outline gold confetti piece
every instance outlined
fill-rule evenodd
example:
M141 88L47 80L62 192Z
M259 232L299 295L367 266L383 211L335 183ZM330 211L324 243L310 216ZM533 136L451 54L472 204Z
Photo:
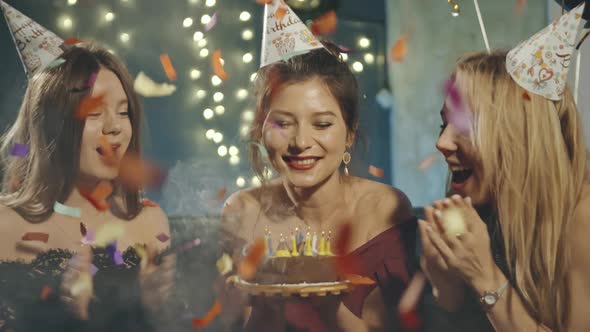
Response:
M240 277L244 280L250 280L255 276L257 267L262 261L265 255L265 250L266 246L265 241L263 238L259 239L253 244L249 248L247 257L240 262L238 269L238 273Z
M163 54L161 55L160 56L160 60L163 67L168 78L172 81L173 81L177 79L177 75L176 71L173 66L170 58L167 54Z
M347 280L352 284L355 285L371 285L375 284L375 281L370 278L361 276L356 274L347 274L343 277Z
M233 263L231 257L227 254L225 253L217 260L216 265L218 270L221 275L225 275L231 272L233 268Z
M396 42L392 47L390 50L390 57L391 61L398 63L402 62L405 58L407 54L408 51L407 46L407 35L403 34Z
M229 79L229 75L225 70L223 65L221 61L222 54L221 50L215 50L212 55L212 67L214 72L220 79L224 81L228 79Z
M454 236L458 234L464 234L466 230L466 226L464 218L462 213L460 209L456 208L450 208L443 211L442 216L443 223L446 235Z
M455 17L460 15L460 9L459 5L452 0L447 0L450 5L451 5L452 9L451 15Z
M117 240L123 236L125 232L125 227L121 224L108 223L104 225L97 231L94 243L95 245L103 247Z
M176 86L172 84L166 83L155 83L152 79L142 72L140 72L137 76L134 82L134 90L142 96L147 97L159 97L168 96L172 94L176 91Z

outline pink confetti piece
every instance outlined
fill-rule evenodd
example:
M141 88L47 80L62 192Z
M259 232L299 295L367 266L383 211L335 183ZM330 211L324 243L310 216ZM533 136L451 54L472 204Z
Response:
M89 245L94 243L95 237L95 232L89 230L86 235L82 238L82 243L85 244Z
M201 244L201 240L198 238L184 244L174 252L177 253L181 253L188 250L193 248Z
M439 154L438 153L434 153L432 154L423 160L419 163L418 168L419 170L424 171L430 168L438 158L439 156Z
M165 242L169 240L170 238L167 234L163 233L161 233L156 236L156 238L161 242Z
M351 53L355 52L355 49L350 48L342 45L337 45L338 48L341 53Z
M90 272L91 276L93 276L94 278L95 275L99 270L93 263L90 268Z
M116 250L113 255L113 258L116 265L122 265L124 262L121 252L118 250Z
M87 83L87 87L92 89L96 81L97 75L96 71L95 73L94 71L90 76Z
M218 17L217 12L213 14L209 22L204 28L205 31L209 31L214 27L215 27L218 21Z
M14 143L10 151L10 155L20 157L26 157L28 154L30 149L28 145L24 144L16 143Z
M469 133L471 127L472 121L472 117L471 112L469 112L466 106L465 102L458 89L454 83L454 79L446 81L444 88L445 95L448 96L450 103L448 112L444 115L447 117L447 121L453 125L461 134L465 134Z

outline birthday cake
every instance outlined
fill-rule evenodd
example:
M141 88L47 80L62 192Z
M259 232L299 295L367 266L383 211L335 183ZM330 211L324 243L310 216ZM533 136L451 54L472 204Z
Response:
M286 240L281 236L276 252L269 251L265 260L259 266L256 274L252 282L264 285L274 285L336 282L342 279L335 269L335 258L331 252L330 247L330 240L325 238L323 233L318 241L315 233L312 239L309 232L305 239L294 236L291 237L291 247L288 246Z

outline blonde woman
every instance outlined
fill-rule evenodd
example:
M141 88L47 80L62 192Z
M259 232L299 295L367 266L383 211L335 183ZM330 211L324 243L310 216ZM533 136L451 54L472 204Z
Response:
M588 233L590 229L590 188L586 172L586 153L580 119L571 93L566 89L558 102L525 90L506 71L506 52L472 54L461 59L456 66L453 84L463 97L468 110L458 118L451 108L455 95L448 96L441 112L443 126L436 146L449 164L451 196L425 209L427 222L420 222L423 251L423 267L432 282L435 296L442 307L451 312L455 311L464 331L587 331L590 324L587 308L590 303L590 267ZM452 208L463 212L466 229L452 228L447 219Z

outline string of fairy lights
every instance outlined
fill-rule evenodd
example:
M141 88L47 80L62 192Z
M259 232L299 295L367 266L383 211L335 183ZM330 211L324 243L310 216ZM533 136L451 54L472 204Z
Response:
M205 139L214 146L213 150L219 158L226 160L231 165L237 168L235 183L237 187L260 186L260 179L255 176L247 176L240 172L242 163L248 163L247 158L241 158L242 151L238 148L239 142L246 141L255 113L252 107L244 106L239 116L239 135L235 135L235 142L227 137L234 137L233 133L226 136L223 130L215 128L216 121L230 117L235 121L235 114L226 112L224 104L229 96L233 96L237 102L247 101L250 96L250 91L247 86L237 88L235 91L229 91L221 78L212 73L211 77L206 77L205 71L195 66L187 69L187 74L191 81L200 83L199 87L188 87L195 90L191 94L193 99L198 102L209 103L209 96L213 103L202 108L202 115ZM214 29L217 12L225 14L223 5L215 0L187 0L189 6L199 6L200 16L186 16L178 23L179 29L187 31L199 58L205 60L213 53L208 38L208 30ZM246 80L248 84L255 80L258 67L254 49L261 47L259 42L254 42L255 38L256 24L250 11L244 10L231 20L240 23L239 34L243 41L254 41L250 43L251 51L236 47L233 51L229 44L222 48L223 54L227 59L238 59L239 65L251 69L251 73ZM373 66L378 61L383 61L384 56L370 52L372 41L367 36L359 35L356 38L356 45L345 45L355 50L352 54L342 53L343 59L349 63L352 71L357 74L362 74L366 66ZM64 34L75 31L77 22L71 15L63 14L58 17L56 24ZM113 24L118 18L118 14L113 10L102 5L98 12L100 23L104 25ZM134 31L123 29L117 32L118 41L121 47L127 46L133 42ZM135 6L135 0L118 0L124 5L130 7ZM78 0L65 0L66 7L78 5ZM116 53L115 49L111 47L110 52ZM272 172L266 175L272 178ZM226 62L222 59L222 65Z

